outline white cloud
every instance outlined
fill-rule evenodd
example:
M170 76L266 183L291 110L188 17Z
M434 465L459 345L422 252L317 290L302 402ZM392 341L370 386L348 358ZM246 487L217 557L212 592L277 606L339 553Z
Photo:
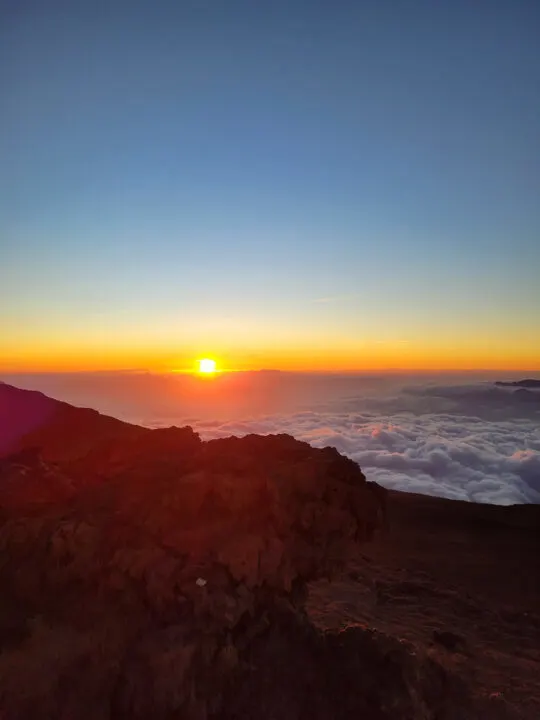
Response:
M496 377L475 382L461 378L378 376L323 376L282 373L238 373L209 384L189 378L148 375L102 376L49 376L14 382L18 386L34 387L69 402L86 405L129 421L155 427L190 424L206 439L251 433L288 433L317 447L332 445L359 463L366 476L390 488L475 501L503 504L540 502L540 393L516 394L513 388L497 388L493 383Z
M482 422L475 418L403 414L394 416L390 422L383 418L364 418L345 413L277 416L209 426L203 422L194 425L204 439L251 433L275 433L286 432L317 447L331 445L357 462L369 478L374 479L387 487L459 499L502 504L540 502L540 431L532 423L498 422Z
M204 439L250 433L288 433L317 447L331 445L357 462L368 477L390 488L479 502L502 504L540 502L540 415L531 413L528 406L524 414L521 404L513 405L511 396L500 397L498 393L492 394L490 387L417 387L392 395L385 394L335 401L336 411L310 411L253 418L249 420L209 425L203 421L193 424ZM480 410L481 418L474 414L474 409ZM449 398L459 398L449 406ZM371 410L359 412L361 406ZM403 411L407 406L413 410Z

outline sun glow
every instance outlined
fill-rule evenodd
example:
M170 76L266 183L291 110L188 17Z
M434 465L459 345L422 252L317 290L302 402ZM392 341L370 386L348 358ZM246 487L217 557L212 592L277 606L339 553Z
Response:
M216 373L217 367L216 369L216 364L215 360L207 358L203 358L198 361L198 370L200 374L210 375Z

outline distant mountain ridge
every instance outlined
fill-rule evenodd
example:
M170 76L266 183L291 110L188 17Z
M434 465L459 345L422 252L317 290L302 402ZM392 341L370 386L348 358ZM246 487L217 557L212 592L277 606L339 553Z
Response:
M540 389L540 380L534 379L524 379L517 381L496 381L495 385L503 387L515 387L533 389Z

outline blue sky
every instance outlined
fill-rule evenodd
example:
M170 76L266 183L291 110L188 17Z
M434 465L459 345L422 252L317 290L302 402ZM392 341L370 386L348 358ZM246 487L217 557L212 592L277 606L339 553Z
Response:
M0 335L7 339L4 366L39 366L39 357L101 347L100 363L107 365L107 348L119 343L127 354L150 350L183 358L204 350L261 358L273 346L304 357L328 344L344 351L349 367L356 354L389 342L389 354L404 342L418 353L453 346L505 365L504 348L522 343L524 366L539 359L540 267L540 5L535 1L469 1L247 2L209 0L194 2L0 2L0 87L4 109L0 117Z

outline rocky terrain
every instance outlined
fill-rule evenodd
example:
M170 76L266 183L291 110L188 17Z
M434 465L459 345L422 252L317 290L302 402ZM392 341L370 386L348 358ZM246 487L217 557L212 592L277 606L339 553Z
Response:
M233 438L204 442L189 428L147 430L0 383L0 717L4 720L55 718L90 720L139 718L331 720L345 718L455 720L540 717L539 515L537 506L491 507L385 491L365 478L359 467L332 448L317 450L286 435Z

